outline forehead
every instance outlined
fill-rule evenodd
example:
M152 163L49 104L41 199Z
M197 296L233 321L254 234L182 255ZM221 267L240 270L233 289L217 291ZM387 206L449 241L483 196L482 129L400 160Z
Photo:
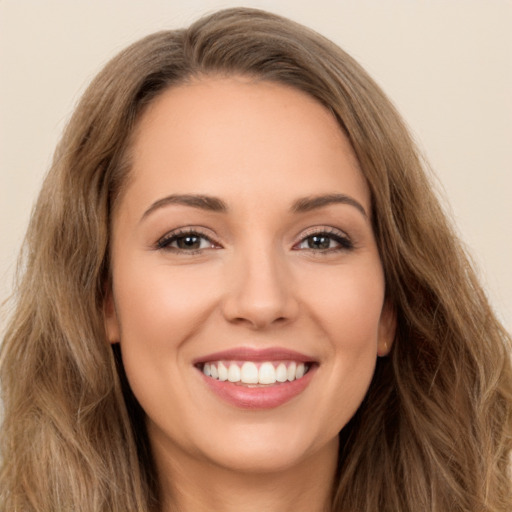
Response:
M150 202L167 193L196 193L243 199L248 203L269 200L277 189L283 202L301 196L337 192L355 195L369 209L369 191L352 148L331 112L312 97L289 86L239 77L224 78L206 78L172 88L161 94L147 109L139 122L133 139L131 179L127 190L135 189L138 197Z

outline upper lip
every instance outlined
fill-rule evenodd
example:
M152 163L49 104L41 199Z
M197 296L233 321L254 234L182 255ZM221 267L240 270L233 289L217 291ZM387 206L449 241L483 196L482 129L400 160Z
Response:
M193 361L194 365L212 361L227 360L252 361L258 362L284 360L290 360L300 362L315 362L314 358L305 354L292 350L280 347L274 347L262 349L258 349L251 347L238 347L209 354L198 358Z

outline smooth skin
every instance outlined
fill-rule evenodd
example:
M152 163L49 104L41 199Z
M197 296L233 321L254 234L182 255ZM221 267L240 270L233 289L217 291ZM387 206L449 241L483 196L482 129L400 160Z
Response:
M369 386L378 356L385 356L391 347L395 328L394 312L385 304L384 275L371 224L371 204L369 190L352 149L331 113L308 95L287 86L241 77L204 77L166 91L145 110L134 137L131 176L114 212L112 243L113 286L105 307L109 342L120 344L128 381L147 416L148 430L161 482L166 512L174 504L180 511L311 512L327 510L337 461L338 433L355 413ZM237 347L265 348L278 347L302 352L318 363L307 389L282 406L250 411L226 402L210 390L193 361L205 355Z

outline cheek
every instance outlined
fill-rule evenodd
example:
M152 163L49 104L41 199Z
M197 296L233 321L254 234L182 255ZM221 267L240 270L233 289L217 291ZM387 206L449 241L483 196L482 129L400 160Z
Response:
M377 264L359 269L353 267L330 273L330 278L321 279L317 274L316 285L309 295L309 307L315 323L320 327L318 345L322 344L326 347L325 362L321 369L326 378L324 391L317 407L331 412L334 425L341 429L354 414L364 397L371 381L376 364L380 317L384 298L384 284L382 270Z
M211 271L208 275L210 279L206 279L205 273L198 268L186 268L174 269L163 264L152 267L146 266L143 272L136 269L144 267L133 264L128 267L126 272L120 271L116 282L120 284L115 287L116 306L121 328L121 337L124 342L142 339L153 345L167 345L179 343L207 315L213 306L218 288L211 279Z
M382 270L377 260L373 265L350 266L339 268L335 272L317 273L312 281L315 286L310 286L307 298L308 304L317 322L325 331L335 346L363 350L368 343L375 344L375 349L378 336L379 323L384 299L384 280Z
M114 293L120 329L120 340L123 362L130 387L150 418L160 418L161 423L168 421L163 404L168 404L179 417L186 418L189 411L182 405L190 403L193 399L184 383L187 379L190 366L186 361L188 340L193 337L205 322L215 306L219 283L212 283L212 272L207 272L210 279L206 279L205 271L198 268L171 268L164 264L141 266L135 259L125 264L117 263L114 279ZM169 389L177 390L170 394Z

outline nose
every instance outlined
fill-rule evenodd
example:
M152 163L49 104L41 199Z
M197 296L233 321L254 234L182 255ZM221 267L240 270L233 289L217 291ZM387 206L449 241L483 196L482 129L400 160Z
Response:
M287 265L285 255L277 254L269 248L268 250L260 250L256 252L241 254L234 258L226 275L227 292L222 305L224 317L231 323L242 324L254 330L261 330L271 326L287 324L297 317L299 306L294 288L294 281Z

